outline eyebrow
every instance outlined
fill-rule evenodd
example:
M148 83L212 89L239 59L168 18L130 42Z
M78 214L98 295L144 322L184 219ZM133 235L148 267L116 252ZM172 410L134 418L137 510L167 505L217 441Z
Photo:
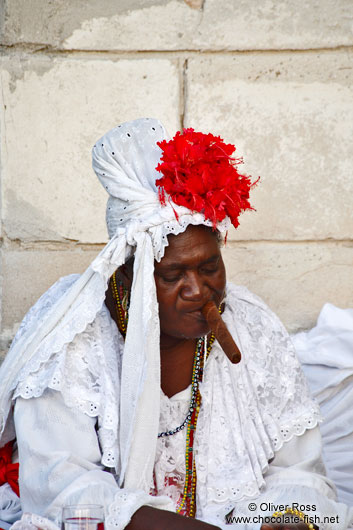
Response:
M158 271L175 270L184 270L189 268L189 266L178 262L172 262L172 263L164 265L159 264ZM220 258L220 254L214 254L216 255L212 256L206 260L205 260L198 264L198 268L208 264L216 261Z

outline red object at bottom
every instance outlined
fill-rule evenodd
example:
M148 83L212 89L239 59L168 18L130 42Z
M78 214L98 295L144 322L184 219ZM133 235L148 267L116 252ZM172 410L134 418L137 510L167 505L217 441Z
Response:
M19 463L12 463L12 455L13 445L14 441L10 441L4 446L0 450L0 486L6 483L8 483L17 496L19 496L18 473L19 471Z

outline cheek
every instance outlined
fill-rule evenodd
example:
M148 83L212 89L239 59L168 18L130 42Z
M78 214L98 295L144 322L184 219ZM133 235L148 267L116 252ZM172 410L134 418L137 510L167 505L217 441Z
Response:
M172 336L180 336L179 324L180 326L180 314L178 313L177 302L177 296L172 289L166 289L158 290L157 288L157 296L159 308L159 314L160 328L162 333Z
M223 266L219 271L215 277L214 280L213 285L216 290L220 292L221 290L222 292L225 290L226 284L226 277L224 265Z
M157 298L160 310L164 314L172 311L175 306L176 301L177 297L177 290L175 286L171 284L172 285L163 285L156 279L156 290Z
M225 266L223 260L222 261L219 273L219 279L220 283L222 286L223 290L225 289L226 285L226 273Z

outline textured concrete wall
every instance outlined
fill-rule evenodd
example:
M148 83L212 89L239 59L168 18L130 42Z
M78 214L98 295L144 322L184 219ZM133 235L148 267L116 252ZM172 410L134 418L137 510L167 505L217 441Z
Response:
M0 0L1 62L0 122L1 132L1 282L2 292L0 350L5 351L21 318L39 295L61 275L83 270L107 239L104 224L105 196L90 167L90 149L96 139L117 123L143 116L160 117L171 133L184 126L216 133L237 145L238 154L245 157L244 170L255 177L261 174L262 182L252 194L257 212L244 214L240 229L231 231L225 253L229 279L249 286L272 306L291 331L312 326L323 303L329 301L343 307L353 305L353 177L353 5L351 0L155 0Z

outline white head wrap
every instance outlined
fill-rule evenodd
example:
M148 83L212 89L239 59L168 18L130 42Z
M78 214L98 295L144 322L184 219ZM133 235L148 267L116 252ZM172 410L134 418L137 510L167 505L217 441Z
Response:
M134 270L130 301L129 318L123 357L120 408L120 481L125 487L143 489L148 492L153 471L159 419L160 375L159 325L158 306L154 278L154 260L160 261L168 244L167 234L180 234L191 224L212 226L212 222L205 219L204 215L168 202L164 207L160 203L155 182L161 176L155 169L162 153L156 143L169 137L158 119L140 119L117 126L101 138L93 148L93 168L109 195L107 207L107 222L110 240L94 261L63 297L49 311L45 322L31 326L11 348L1 368L0 411L2 444L15 435L10 426L5 427L11 404L11 397L19 379L25 378L27 362L36 356L40 365L42 352L47 352L50 346L52 356L63 346L63 340L71 340L93 320L104 302L107 284L112 273L134 253ZM230 222L227 218L216 226L222 233L228 229Z

